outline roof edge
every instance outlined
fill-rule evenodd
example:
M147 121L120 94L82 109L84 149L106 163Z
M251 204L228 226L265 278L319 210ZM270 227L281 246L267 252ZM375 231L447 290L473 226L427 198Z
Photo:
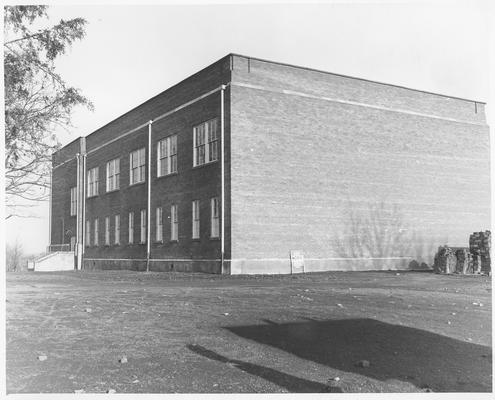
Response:
M454 99L487 105L485 101L475 100L456 96L452 96L440 93L423 90L400 85L383 82L370 79L363 78L337 73L336 73L318 69L292 64L274 61L255 57L248 56L236 53L229 53L228 56L236 56L268 63L289 67L311 71L328 74L341 77L359 80L378 84L383 85L395 87L408 90L439 96Z

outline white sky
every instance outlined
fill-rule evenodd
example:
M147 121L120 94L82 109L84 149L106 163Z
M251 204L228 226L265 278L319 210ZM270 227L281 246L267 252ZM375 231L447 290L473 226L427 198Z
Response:
M470 1L450 2L405 2L303 5L293 4L167 5L133 6L119 5L53 6L48 10L54 21L83 16L88 22L86 38L74 44L72 50L58 61L58 71L67 82L79 88L95 105L94 113L80 108L73 115L73 126L68 133L59 132L63 144L88 134L151 97L231 52L288 63L460 97L487 102L489 97L489 55L491 11L490 1ZM48 202L37 209L38 219L9 218L6 222L7 241L21 240L26 252L42 252L48 243Z

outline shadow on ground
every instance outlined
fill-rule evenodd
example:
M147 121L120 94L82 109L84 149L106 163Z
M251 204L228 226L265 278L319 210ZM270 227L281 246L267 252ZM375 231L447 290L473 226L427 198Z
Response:
M196 353L207 358L224 363L243 371L255 376L257 376L274 383L281 387L285 388L290 392L294 393L337 392L343 392L340 388L328 386L321 383L304 379L278 371L274 369L243 361L227 358L213 351L198 345L188 344L187 348Z
M434 391L443 392L491 392L491 369L492 359L490 347L465 342L423 330L386 323L371 319L315 320L309 319L305 322L300 322L280 324L267 320L265 325L224 327L239 336L262 344L272 346L293 354L298 357L325 365L335 369L359 374L382 381L395 380L410 382L419 388L430 388ZM296 378L271 369L236 360L230 360L209 350L189 347L190 349L209 358L224 362L234 362L238 368L295 391L290 382ZM316 387L311 390L311 385L322 385L311 381L301 382L304 392L324 391ZM371 364L367 369L356 365L358 360L369 360Z

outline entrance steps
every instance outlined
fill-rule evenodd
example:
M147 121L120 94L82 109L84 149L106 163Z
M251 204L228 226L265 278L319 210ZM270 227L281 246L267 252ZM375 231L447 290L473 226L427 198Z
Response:
M43 256L34 261L34 271L41 271L45 272L52 271L61 271L74 270L74 251L57 251Z

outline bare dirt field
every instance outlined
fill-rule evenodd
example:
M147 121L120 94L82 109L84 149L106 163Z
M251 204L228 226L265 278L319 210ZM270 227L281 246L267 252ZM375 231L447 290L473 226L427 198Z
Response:
M120 393L186 393L377 392L465 391L492 392L491 304L491 279L485 276L442 276L424 272L336 272L281 276L217 276L202 274L160 273L140 273L127 271L53 273L7 273L6 331L7 393L72 392L103 393L110 389ZM125 356L128 362L119 362Z

